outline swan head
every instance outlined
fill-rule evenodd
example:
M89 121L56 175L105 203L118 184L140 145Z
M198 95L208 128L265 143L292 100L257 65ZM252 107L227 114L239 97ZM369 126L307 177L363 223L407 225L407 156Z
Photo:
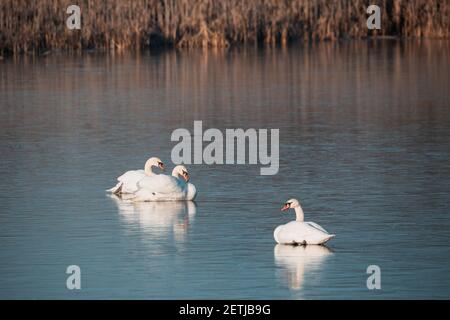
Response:
M285 202L285 203L281 209L281 211L285 211L291 208L295 208L300 206L300 204L298 200L296 199L289 199L289 200Z
M160 158L156 157L152 157L148 159L145 164L145 172L150 173L152 172L151 167L158 167L160 170L164 171L165 167L163 162L162 162Z
M178 177L181 176L187 183L189 180L189 175L188 171L185 166L181 165L177 165L173 170L172 172L172 176Z

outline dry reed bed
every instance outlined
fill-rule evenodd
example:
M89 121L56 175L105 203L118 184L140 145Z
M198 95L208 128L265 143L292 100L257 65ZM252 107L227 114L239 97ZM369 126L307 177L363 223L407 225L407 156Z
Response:
M449 18L450 14L450 0L444 0L280 0L132 0L85 0L81 1L65 0L1 0L0 5L0 55L30 52L42 52L53 49L78 50L91 48L116 50L135 49L165 45L181 47L220 47L241 43L283 45L290 41L309 41L332 40L343 38L363 38L373 35L386 35L410 37L450 38ZM365 11L369 4L378 4L382 9L382 29L378 31L371 31L366 28L367 15ZM78 3L82 11L82 30L67 30L65 21L68 16L65 11L68 5Z

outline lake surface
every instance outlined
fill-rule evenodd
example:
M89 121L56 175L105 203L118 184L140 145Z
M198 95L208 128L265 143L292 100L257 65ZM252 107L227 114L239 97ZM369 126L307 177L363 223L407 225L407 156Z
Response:
M274 49L234 49L227 51L172 51L122 55L86 53L81 56L59 54L0 61L0 298L60 298L64 299L123 298L154 299L158 298L317 299L450 298L450 41L406 41L384 40L334 43ZM280 129L280 170L276 176L260 176L260 165L187 165L199 193L195 203L129 203L107 196L103 190L116 184L115 178L128 169L141 169L149 156L159 156L171 169L172 131L178 128L193 130L193 120L202 120L205 128ZM287 198L299 198L307 219L338 235L324 247L275 246L273 228L294 219L294 213L284 214L279 209ZM66 289L66 267L77 264L81 269L81 290ZM381 290L367 290L367 266L376 264L381 270Z

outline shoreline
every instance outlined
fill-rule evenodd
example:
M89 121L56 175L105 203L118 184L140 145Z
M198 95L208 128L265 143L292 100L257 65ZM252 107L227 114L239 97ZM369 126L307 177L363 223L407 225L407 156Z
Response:
M330 41L292 41L284 45L278 44L274 45L256 44L235 44L225 47L203 47L181 48L173 46L169 46L165 45L153 47L144 47L137 49L114 50L103 48L88 48L75 50L69 49L61 49L59 48L46 50L42 52L28 52L17 54L10 54L0 55L0 61L4 61L18 58L29 57L42 57L64 55L80 56L90 54L116 55L121 56L121 55L148 54L157 54L174 51L182 53L185 52L205 51L216 52L225 52L235 50L250 50L287 49L302 47L307 48L311 48L315 46L326 44L363 43L392 41L405 42L430 42L450 42L450 39L432 38L400 37L402 36L376 36L364 38L346 38Z

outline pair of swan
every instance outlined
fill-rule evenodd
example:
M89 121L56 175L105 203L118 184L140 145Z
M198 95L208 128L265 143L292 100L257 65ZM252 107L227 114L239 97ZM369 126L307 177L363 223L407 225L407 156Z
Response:
M157 167L164 171L165 167L164 164L158 157L152 157L146 161L144 170L131 170L126 172L117 178L118 182L114 187L105 191L118 195L125 195L128 200L139 202L140 201L165 201L192 200L196 197L196 187L191 183L189 183L189 173L185 166L179 165L174 168L171 176L162 174L155 174L152 170L153 167Z

